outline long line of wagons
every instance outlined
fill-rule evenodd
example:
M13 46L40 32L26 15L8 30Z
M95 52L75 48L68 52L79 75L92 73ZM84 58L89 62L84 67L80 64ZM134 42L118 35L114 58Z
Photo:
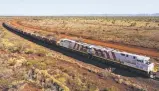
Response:
M154 78L156 76L157 70L155 70L155 67L154 63L150 62L150 57L134 54L126 52L120 51L110 48L94 45L85 43L78 41L73 40L64 38L65 39L61 39L58 41L56 41L55 38L50 38L43 36L41 36L37 34L30 32L23 31L13 27L5 23L3 23L3 26L8 29L30 36L36 39L41 40L47 43L54 44L56 44L58 46L74 51L87 55L90 58L98 58L106 61L107 62L111 62L115 63L119 65L121 65L130 69L136 70L137 71L151 78Z

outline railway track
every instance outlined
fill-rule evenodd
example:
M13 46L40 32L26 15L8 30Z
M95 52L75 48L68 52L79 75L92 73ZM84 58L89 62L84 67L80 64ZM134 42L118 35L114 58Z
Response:
M98 45L106 47L108 47L116 49L123 51L124 51L137 54L144 55L152 57L154 57L158 58L159 56L159 51L157 51L153 49L145 48L130 46L125 45L116 43L104 42L96 40L88 39L84 38L83 37L81 41L82 41L86 43ZM12 21L11 24L12 24L18 27L18 26L23 27L27 29L35 29L37 31L41 30L40 28L36 27L37 28L29 26L20 24L16 21ZM63 34L59 34L60 37L63 38L73 39L77 39L77 37L75 36ZM54 32L52 31L46 31L49 32Z

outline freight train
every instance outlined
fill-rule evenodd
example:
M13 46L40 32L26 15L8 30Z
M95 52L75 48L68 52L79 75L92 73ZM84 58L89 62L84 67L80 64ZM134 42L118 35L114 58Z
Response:
M48 37L38 35L38 34L26 32L15 28L10 26L7 24L3 23L3 26L8 29L12 31L14 31L31 37L42 41L50 44L54 44L60 47L77 52L85 55L89 57L87 58L98 58L105 61L105 62L109 62L114 63L121 66L131 69L132 69L151 78L155 78L156 74L158 70L155 69L155 67L154 63L150 62L150 57L134 54L117 50L110 48L100 46L96 45L89 44L82 42L69 39L61 39L58 41L55 40L55 38L46 38Z

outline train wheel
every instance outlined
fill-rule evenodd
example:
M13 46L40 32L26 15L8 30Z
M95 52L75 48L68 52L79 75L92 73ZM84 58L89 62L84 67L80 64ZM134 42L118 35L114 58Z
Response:
M88 54L88 59L92 59L92 55L90 54Z

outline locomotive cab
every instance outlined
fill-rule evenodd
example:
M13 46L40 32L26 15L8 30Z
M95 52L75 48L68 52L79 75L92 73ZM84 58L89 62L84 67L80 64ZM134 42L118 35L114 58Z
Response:
M150 57L142 56L137 56L136 65L137 68L142 70L145 71L150 78L154 78L155 74L154 76L154 63L151 63L150 61Z

